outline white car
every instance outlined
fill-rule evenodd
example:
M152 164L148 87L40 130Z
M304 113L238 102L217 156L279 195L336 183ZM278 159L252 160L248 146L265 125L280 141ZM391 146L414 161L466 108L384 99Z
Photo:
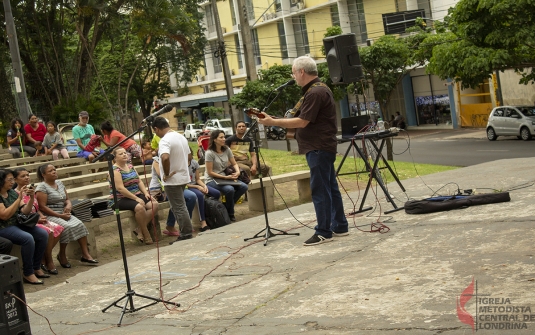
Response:
M526 141L530 140L535 134L535 106L500 106L493 109L489 116L486 131L488 140L493 141L499 136L516 136L520 139Z
M202 132L202 127L203 129L204 124L187 124L186 128L184 132L184 136L190 141L195 141L197 138L199 133Z
M234 128L231 119L210 119L212 120L207 120L204 126L205 129L211 132L213 130L219 129L224 131L226 137L233 135L233 130Z

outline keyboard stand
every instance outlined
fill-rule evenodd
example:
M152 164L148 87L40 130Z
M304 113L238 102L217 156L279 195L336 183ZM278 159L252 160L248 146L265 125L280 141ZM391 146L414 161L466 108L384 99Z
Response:
M374 179L383 191L387 199L395 209L383 212L386 214L404 209L404 207L397 207L394 201L391 197L382 180L378 175L379 171L378 165L380 160L382 159L385 166L390 172L404 193L405 189L399 179L382 154L383 149L385 144L386 138L398 135L396 133L389 136L377 138L373 137L368 138L364 135L364 141L368 141L375 148L377 155L373 162L373 167L369 162L365 153L356 143L358 140L354 138L351 139L351 143L346 151L344 156L337 169L336 176L352 174L356 172L345 173L341 174L339 173L352 147L353 149L354 147L366 165L366 171L356 171L357 174L364 173L369 173L369 179L360 205L358 211L348 213L351 215L370 210L374 207L369 207L363 208L367 195L372 184L372 180ZM380 140L379 148L374 140Z

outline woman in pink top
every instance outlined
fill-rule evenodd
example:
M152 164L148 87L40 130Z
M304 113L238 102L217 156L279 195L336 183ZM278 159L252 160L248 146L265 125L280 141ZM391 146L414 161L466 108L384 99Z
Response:
M110 147L116 144L124 139L125 135L114 129L114 128L110 121L106 121L101 124L101 129L103 136L104 134L102 141L106 146ZM141 157L142 151L141 147L132 139L129 139L120 145L126 150L128 157L128 162L131 162L132 157Z
M43 124L38 122L38 118L32 113L29 118L29 123L24 126L24 130L26 134L26 138L27 144L35 148L42 145L43 140L47 132L46 128Z

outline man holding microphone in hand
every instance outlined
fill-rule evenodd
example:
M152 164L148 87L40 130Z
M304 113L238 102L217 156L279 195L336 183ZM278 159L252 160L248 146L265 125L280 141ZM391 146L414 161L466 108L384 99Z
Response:
M294 60L292 68L292 76L301 88L301 98L293 109L295 113L293 118L286 118L274 119L264 113L265 118L259 118L258 122L264 125L288 128L296 128L296 138L299 148L299 154L305 154L310 170L311 177L310 182L312 197L317 219L317 225L313 236L304 242L305 247L325 243L331 241L333 237L348 236L348 223L344 213L342 198L338 186L334 166L337 150L337 127L335 103L332 92L318 77L317 67L315 61L306 55Z

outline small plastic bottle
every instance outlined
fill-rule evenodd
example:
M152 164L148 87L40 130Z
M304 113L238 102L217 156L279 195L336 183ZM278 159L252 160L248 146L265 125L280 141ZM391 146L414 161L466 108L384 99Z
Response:
M378 132L379 131L381 131L385 130L384 124L384 120L383 122L382 118L378 118L377 125Z

